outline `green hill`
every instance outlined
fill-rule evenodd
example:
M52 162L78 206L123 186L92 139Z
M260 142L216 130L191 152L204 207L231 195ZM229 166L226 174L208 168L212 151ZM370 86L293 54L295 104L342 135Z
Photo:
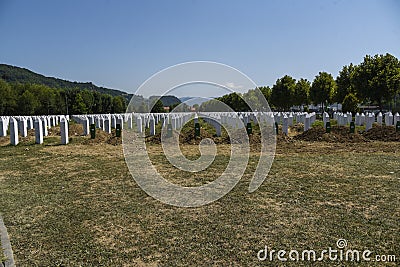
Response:
M0 78L8 82L18 82L23 84L28 83L35 84L39 84L54 88L67 89L77 88L82 90L85 89L93 90L102 93L109 94L113 96L123 96L129 101L132 95L125 92L119 90L106 88L97 86L90 82L82 83L84 82L73 82L52 77L47 77L43 75L36 73L24 68L9 65L5 64L0 64Z
M151 104L154 100L158 99L162 102L164 106L169 106L176 105L181 103L180 99L174 96L170 95L165 95L167 96L149 96L151 97L149 99Z

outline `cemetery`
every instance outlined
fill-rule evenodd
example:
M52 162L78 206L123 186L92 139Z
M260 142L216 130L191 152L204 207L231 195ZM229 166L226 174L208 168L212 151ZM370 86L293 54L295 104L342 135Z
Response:
M395 254L399 236L393 235L398 224L398 202L400 159L398 153L400 131L399 114L351 114L336 113L319 117L314 113L299 112L241 113L138 113L0 117L0 159L0 184L1 190L0 205L5 216L16 262L22 265L53 266L99 266L109 262L116 266L179 265L209 265L219 262L223 265L257 266L258 262L254 255L266 238L274 245L295 246L305 243L312 247L322 247L343 236L355 244L368 243L371 250ZM186 186L198 186L211 181L226 168L230 155L230 144L238 142L228 137L225 128L237 130L242 126L249 137L251 155L245 174L236 187L221 199L208 205L193 209L184 209L166 205L152 198L140 189L128 172L121 146L123 135L133 131L146 139L146 150L155 166L170 182ZM209 138L217 145L218 153L212 165L200 173L186 173L171 166L162 152L161 141L162 135L167 138L178 136L182 152L188 159L196 159L199 153L198 146L202 139ZM247 187L257 163L261 137L260 123L269 126L276 144L275 159L268 177L257 191L249 194ZM236 115L244 124L233 123Z
M0 69L0 267L16 267L181 266L332 266L400 267L400 25L400 1L112 1L0 1L1 50Z
M345 142L368 142L373 140L386 141L400 141L400 117L399 113L392 114L391 112L374 114L370 113L334 113L331 118L328 113L324 113L321 120L316 120L316 113L298 112L282 112L258 113L254 112L225 113L213 112L209 113L173 113L167 114L161 113L147 114L135 113L113 114L76 115L26 116L18 116L14 117L6 116L0 117L0 145L17 145L21 141L28 142L33 140L37 144L42 144L47 137L60 137L60 144L65 145L69 143L71 136L85 136L91 139L85 142L112 142L117 144L124 128L128 130L133 130L140 134L145 134L149 142L160 142L162 129L170 126L170 131L177 131L184 127L189 130L181 133L182 141L189 144L196 144L196 137L198 141L204 138L211 138L217 143L229 144L230 140L224 129L224 125L239 130L239 125L232 124L234 116L238 116L243 123L243 127L248 125L253 131L249 134L251 142L260 142L260 129L257 123L262 123L275 128L273 132L277 134L278 141L282 139L288 141L301 140L310 141ZM199 117L202 123L201 128L196 136L194 121ZM187 123L191 119L192 123Z

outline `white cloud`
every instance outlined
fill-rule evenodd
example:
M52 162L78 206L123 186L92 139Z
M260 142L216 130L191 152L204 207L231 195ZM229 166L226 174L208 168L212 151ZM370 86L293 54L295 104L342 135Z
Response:
M233 82L228 82L224 84L226 85L225 86L232 89L240 89L244 87L241 85L237 85Z

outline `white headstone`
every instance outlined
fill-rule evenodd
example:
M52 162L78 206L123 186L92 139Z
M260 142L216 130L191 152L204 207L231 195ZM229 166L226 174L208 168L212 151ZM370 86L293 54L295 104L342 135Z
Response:
M38 119L42 119L42 123L43 133L44 136L48 136L48 120L45 118L40 118Z
M374 116L373 118L372 114L369 114L366 118L366 131L369 131L372 127L372 125L374 121Z
M11 145L17 145L19 143L18 132L18 124L15 118L10 118L10 141Z
M42 144L43 142L43 134L42 121L39 119L38 119L34 121L35 135L35 143L38 144Z
M288 135L288 118L285 114L283 117L283 119L282 130L285 135Z
M26 137L27 135L27 122L25 118L20 118L18 121L18 126L19 126L18 128L19 132L22 137Z
M0 136L4 137L7 136L7 132L8 124L6 120L6 119L1 117L0 120Z
M389 126L393 125L393 115L390 111L389 113L388 118L388 123L385 125Z
M117 120L116 116L112 115L111 118L111 127L115 129L116 128Z
M104 126L105 132L109 133L110 135L111 131L111 122L109 118L106 118L104 121Z
M68 120L67 122L66 118L62 118L60 121L61 139L61 144L65 145L69 143L69 137Z
M142 117L140 116L139 115L136 121L138 134L139 133L142 133L143 131L143 126Z
M150 130L150 135L152 136L156 134L155 125L155 120L153 116L151 116L150 119L149 123L150 125L149 124Z
M383 116L381 112L379 112L377 116L377 123L380 125L382 125L383 119L382 121L383 117Z
M398 121L400 121L400 116L398 112L394 115L394 125L396 126Z
M85 133L83 133L85 136L90 134L90 130L89 119L86 117L85 116L82 120L83 128L83 132Z
M131 113L128 118L127 123L128 129L132 129L133 125L133 117L132 119L133 115Z
M307 115L306 114L304 121L304 131L305 131L309 130L311 126L310 123L310 117Z
M99 116L95 118L96 128L101 128L101 119Z

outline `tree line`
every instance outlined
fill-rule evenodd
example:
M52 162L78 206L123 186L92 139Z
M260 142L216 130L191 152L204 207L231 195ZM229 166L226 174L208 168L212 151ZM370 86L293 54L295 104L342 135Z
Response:
M258 88L267 100L271 108L275 110L286 111L295 106L307 105L312 103L315 105L321 104L324 111L329 104L336 103L342 103L342 110L345 112L349 111L354 112L358 111L358 107L360 103L377 105L381 111L383 106L391 103L396 96L400 94L400 61L392 55L387 53L386 55L365 56L363 61L358 65L351 64L343 66L336 79L329 73L325 72L319 72L312 82L302 78L297 80L288 75L278 79L272 87L266 86ZM217 98L217 100L221 101L236 111L249 111L250 109L243 99L249 100L254 99L254 90L250 90L243 94L233 93ZM216 102L211 100L202 104L199 110L207 110L212 111L214 107L218 106Z
M127 100L122 96L114 96L88 89L70 88L66 89L52 88L45 85L27 83L9 82L0 79L0 115L30 115L75 114L106 113L121 113L125 112L127 105Z

